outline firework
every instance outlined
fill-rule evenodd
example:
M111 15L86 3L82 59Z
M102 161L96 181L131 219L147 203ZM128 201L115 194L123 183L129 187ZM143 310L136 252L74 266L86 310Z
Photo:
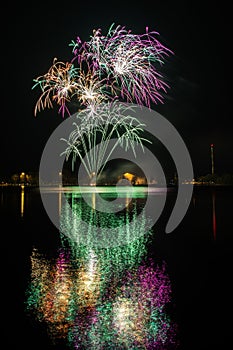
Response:
M163 65L165 60L169 55L173 54L171 50L164 46L157 38L159 35L156 31L148 32L148 27L145 34L132 34L130 30L126 30L125 27L117 26L115 29L113 24L109 30L107 35L103 36L100 28L94 31L90 41L82 43L79 37L76 42L72 42L74 57L73 61L76 59L79 63L84 61L90 62L100 77L105 77L105 82L112 96L116 97L120 97L123 101L132 102L150 107L151 103L163 102L163 94L167 92L168 85L164 80L159 69Z
M154 103L163 102L164 96L169 86L161 74L161 67L164 63L166 58L172 54L172 51L162 44L158 39L159 34L154 31L149 32L147 27L145 34L134 34L123 26L116 26L112 25L109 30L106 36L102 35L101 29L94 30L90 40L82 42L79 37L69 45L72 47L74 58L69 62L60 62L55 59L52 66L46 74L35 79L33 88L39 86L42 92L35 106L35 114L42 109L53 107L53 103L57 103L61 114L69 113L68 105L74 95L79 106L91 107L94 110L96 104L117 99L128 102L132 102L149 107Z
M101 175L107 163L114 151L118 146L122 147L125 151L129 150L133 151L134 156L136 157L136 147L139 146L143 151L144 142L151 142L142 136L143 128L144 125L138 121L136 117L130 116L130 112L132 112L132 106L125 106L119 103L114 102L114 103L101 104L96 107L94 115L92 109L89 113L87 109L77 114L76 118L77 122L74 122L75 129L70 134L68 139L61 138L67 145L66 150L60 155L65 155L67 161L72 154L72 162L73 166L77 158L81 161L91 182L93 174L94 174L96 178ZM113 139L114 141L114 145L112 145Z
M77 83L75 87L74 97L75 95L80 105L86 107L93 113L95 112L96 106L108 100L106 93L104 90L105 86L105 79L100 80L98 75L96 73L92 68L88 66L86 70L80 65L79 69L79 73L77 79Z
M59 111L64 116L65 112L69 112L67 105L70 101L72 94L76 91L77 85L76 79L77 71L73 64L66 62L66 63L59 61L55 58L52 65L46 74L38 77L34 80L35 84L34 84L33 88L39 86L42 91L42 93L37 102L35 108L35 116L37 112L46 108L53 108L53 103L55 102L60 106Z
M72 41L73 52L74 56L70 63L54 60L53 64L47 73L35 79L33 88L38 87L43 91L35 106L35 113L46 108L52 108L54 103L59 105L59 112L64 117L65 113L70 114L68 105L73 103L78 105L78 111L82 113L78 118L79 122L74 131L70 135L69 139L65 140L68 146L64 152L67 160L69 154L73 155L73 164L78 157L90 178L90 184L96 184L96 177L100 175L115 149L119 145L126 150L131 149L136 157L135 144L142 144L143 138L139 134L143 126L133 118L119 110L114 101L134 102L138 105L143 105L150 107L152 103L163 102L163 96L168 86L161 74L159 68L163 65L164 61L172 52L158 40L158 33L154 31L149 32L147 27L145 34L133 34L123 26L116 26L112 25L106 36L102 35L101 29L94 30L90 41L84 42L78 37L76 42ZM110 139L114 134L118 139L112 149L107 151ZM99 141L99 134L102 139ZM99 144L97 147L97 139Z

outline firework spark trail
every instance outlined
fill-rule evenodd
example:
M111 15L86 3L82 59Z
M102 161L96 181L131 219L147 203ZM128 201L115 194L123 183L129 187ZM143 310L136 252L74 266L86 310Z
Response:
M157 38L159 34L154 31L149 32L147 27L145 34L132 34L130 30L126 30L124 26L119 25L114 29L114 24L110 27L106 36L102 35L101 29L94 30L90 40L83 43L79 37L70 43L74 56L71 62L60 62L55 59L52 66L47 73L35 79L33 88L39 86L42 92L35 106L35 116L40 109L53 108L53 102L55 102L60 106L59 111L64 118L65 113L70 113L67 104L71 103L71 98L75 96L80 106L90 106L94 109L95 105L106 100L110 101L119 98L127 102L132 102L149 107L154 103L163 102L164 95L169 87L161 74L160 69L167 57L174 53L162 44Z
M90 179L91 179L93 174L100 176L112 154L118 145L126 151L131 149L136 158L136 147L139 146L144 150L143 142L150 142L139 134L142 133L144 125L139 122L135 117L130 116L130 114L133 110L132 106L125 106L115 102L113 103L104 103L98 105L94 114L91 111L85 110L81 112L77 115L77 122L74 123L75 128L70 134L68 139L61 138L67 145L66 150L60 155L65 155L67 160L72 153L72 164L74 165L77 157L80 159ZM108 147L114 136L115 138L114 144L110 151Z
M59 111L64 116L65 112L70 113L66 104L70 102L71 96L77 88L77 84L76 80L77 76L77 70L72 63L65 62L59 61L55 58L52 65L46 74L38 77L34 80L35 84L34 84L33 88L39 86L42 91L42 94L39 98L36 104L35 109L35 115L42 109L49 108L53 108L53 103L54 101L60 106Z
M101 29L95 30L89 42L81 43L80 38L78 38L76 43L72 42L74 57L73 62L76 58L79 63L83 61L91 61L94 68L99 74L100 77L106 77L106 84L110 90L112 96L119 97L128 102L135 102L140 105L144 104L149 108L151 103L163 102L163 96L159 91L166 92L168 86L156 66L162 66L165 58L174 53L157 40L158 33L154 31L148 33L148 27L145 34L132 34L130 30L126 31L125 27L117 26L115 29L113 24L106 36L101 35Z
M76 97L80 104L80 106L84 106L90 110L93 115L95 113L96 107L103 102L107 102L108 98L105 91L104 92L105 86L105 79L99 79L94 69L88 65L84 65L88 68L86 70L81 63L78 72L79 72L76 83L75 90L72 96L76 96Z

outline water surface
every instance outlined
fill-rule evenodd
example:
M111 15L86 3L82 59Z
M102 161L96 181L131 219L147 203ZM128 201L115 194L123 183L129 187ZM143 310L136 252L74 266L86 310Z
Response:
M127 250L122 249L112 255L112 260L119 259L112 269L115 274L115 286L117 290L117 281L124 271L134 271L133 277L135 282L136 276L144 261L152 258L154 266L161 266L165 262L165 273L171 284L171 297L170 310L166 310L178 326L176 335L180 342L179 349L191 349L224 348L230 335L230 326L227 322L227 315L231 302L232 248L232 231L231 227L232 209L232 188L228 187L195 188L189 208L185 217L178 227L170 234L165 234L165 227L176 198L176 191L172 190L167 193L166 205L150 236L141 235L137 245ZM41 322L31 314L24 311L28 300L25 294L32 281L32 257L53 270L62 248L65 255L69 250L71 246L63 243L59 231L49 219L44 209L38 188L7 188L0 188L1 202L2 235L5 239L3 252L5 277L3 286L7 295L7 330L10 335L8 341L9 348L20 345L25 349L61 349L72 348L77 342L77 326L73 336L73 343L68 344L64 337L57 341L53 341L45 321ZM126 333L120 327L115 311L114 321L119 334L119 348L130 348L130 344L125 340L130 338L130 327ZM117 295L115 299L111 299L111 305L112 311L123 305L128 307L133 304L124 299L126 295L121 296ZM141 188L137 195L131 200L139 212L146 199L145 194ZM138 348L142 348L146 335L142 331L137 339L131 337L131 342L138 341ZM79 202L77 188L73 193L73 205L80 209ZM100 333L100 319L89 333L93 334ZM66 271L70 273L72 263L66 261L63 266ZM55 191L53 195L57 196L58 210L63 210L59 204L59 191ZM82 257L92 256L92 249L83 253ZM166 194L161 190L149 195L157 196ZM108 315L106 302L102 310L102 315ZM99 255L98 260L103 269L104 257ZM111 190L104 196L111 202ZM138 293L135 289L130 291L132 298ZM67 188L66 193L72 198L72 190ZM106 345L106 341L99 337L99 343ZM107 283L101 287L106 292ZM86 325L80 319L78 325ZM87 339L82 338L83 343L87 344ZM123 192L121 198L125 201ZM73 276L70 281L74 284ZM106 276L111 272L105 272ZM145 321L147 316L143 314ZM129 285L129 281L124 283Z

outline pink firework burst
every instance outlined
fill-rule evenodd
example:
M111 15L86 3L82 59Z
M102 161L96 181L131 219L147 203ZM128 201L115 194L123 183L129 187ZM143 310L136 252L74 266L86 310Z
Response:
M150 107L151 103L163 102L164 95L169 87L159 70L164 63L165 58L172 54L172 51L163 45L157 38L159 35L156 31L149 32L147 27L145 34L132 34L130 30L126 30L125 27L119 26L115 27L111 26L106 36L103 36L100 29L94 31L90 41L82 43L79 37L76 43L73 42L74 50L74 58L81 62L85 60L90 61L101 78L105 77L106 85L112 96L121 98L123 101L132 102Z

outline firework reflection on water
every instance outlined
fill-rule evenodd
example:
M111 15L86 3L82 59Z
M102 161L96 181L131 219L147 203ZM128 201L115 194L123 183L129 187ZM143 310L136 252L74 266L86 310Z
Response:
M171 285L165 263L160 266L154 264L152 260L147 258L147 247L150 241L151 232L146 232L137 239L128 241L126 236L125 244L117 247L99 248L89 245L82 245L60 233L61 243L55 258L47 257L34 248L31 257L31 278L27 290L26 309L29 316L46 325L49 335L54 342L63 339L73 349L96 349L110 348L119 349L127 348L142 349L175 349L177 343L176 336L176 325L168 311L168 306L172 304L172 296ZM91 209L84 205L79 199L74 206L75 210L84 217L89 217ZM106 224L116 224L119 219L116 214L101 213ZM64 224L70 220L65 217L66 210L62 210L61 220ZM94 230L93 221L90 225L90 233ZM122 235L127 234L122 227Z

